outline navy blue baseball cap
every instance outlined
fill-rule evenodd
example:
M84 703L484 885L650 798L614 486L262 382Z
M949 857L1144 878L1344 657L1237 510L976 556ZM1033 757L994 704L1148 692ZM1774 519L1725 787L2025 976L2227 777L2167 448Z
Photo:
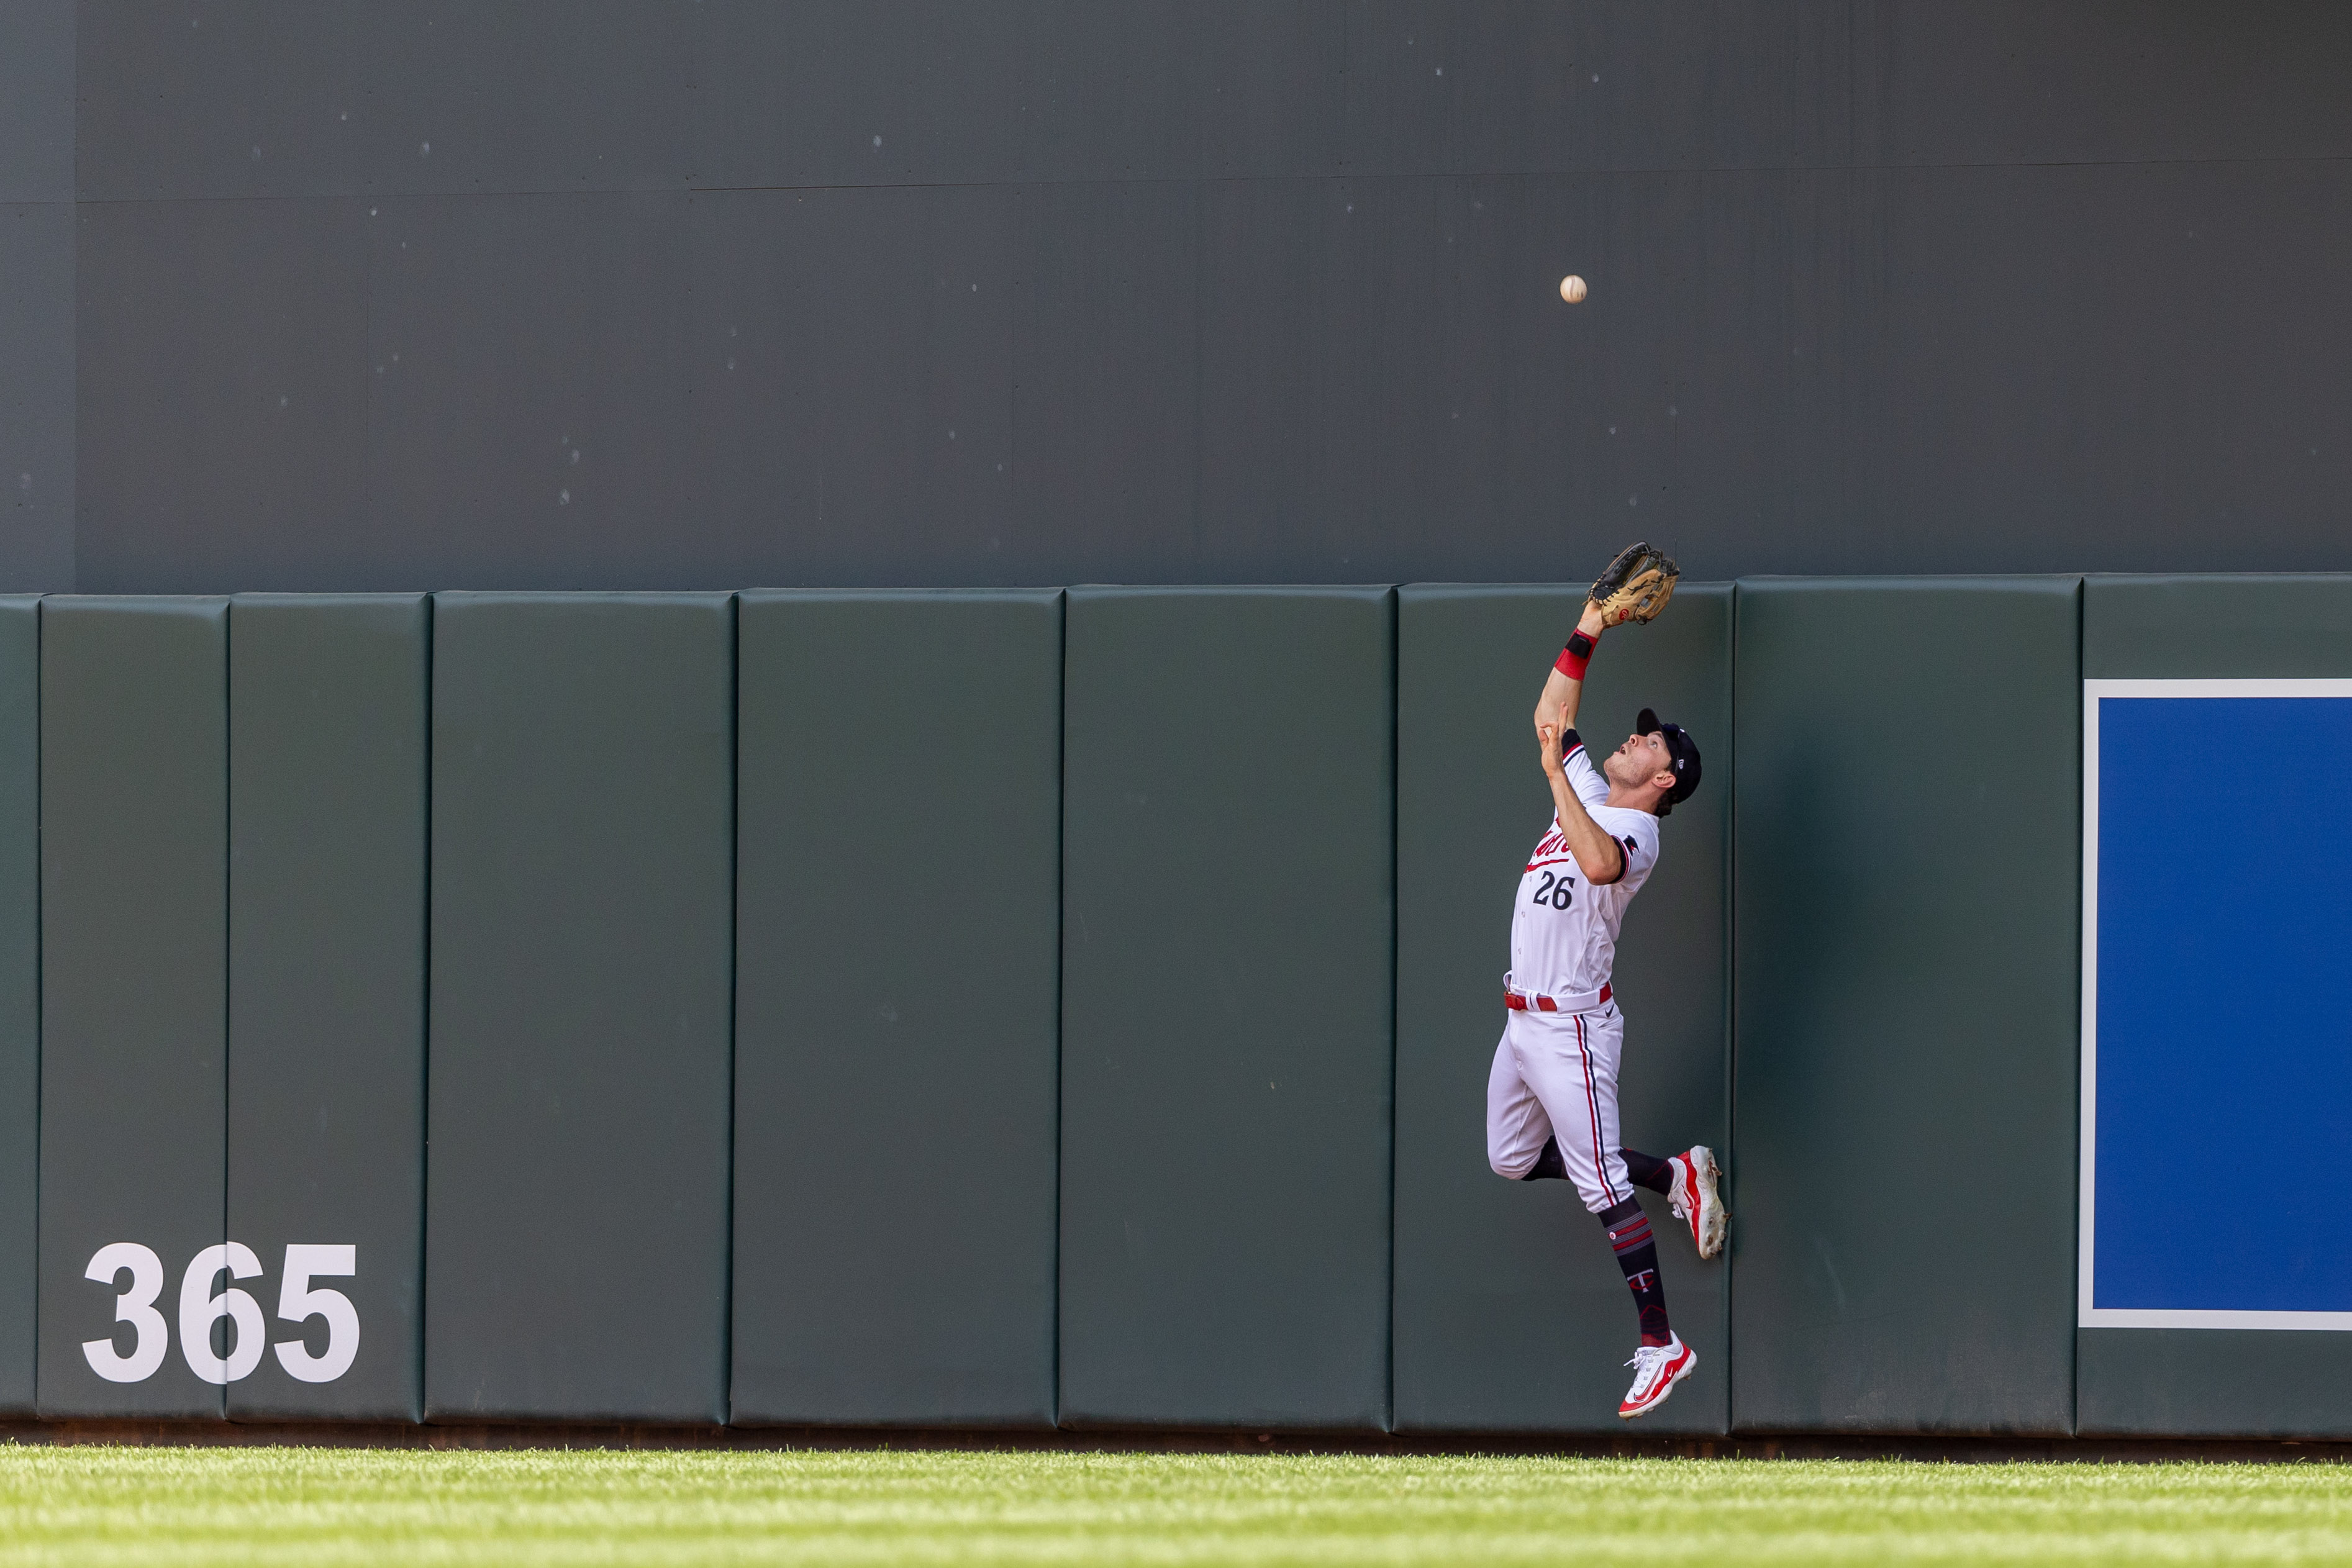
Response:
M1667 750L1676 781L1664 797L1658 814L1663 817L1672 806L1688 798L1696 789L1701 779L1701 759L1698 748L1683 727L1660 720L1652 708L1641 709L1634 730L1641 735L1659 734Z

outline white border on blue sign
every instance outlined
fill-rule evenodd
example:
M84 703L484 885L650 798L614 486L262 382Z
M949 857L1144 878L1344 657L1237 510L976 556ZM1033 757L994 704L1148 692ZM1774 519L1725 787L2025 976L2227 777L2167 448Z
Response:
M2097 1308L2093 1305L2095 1213L2097 924L2098 863L2099 701L2105 696L2140 698L2352 697L2352 679L2213 679L2084 680L2084 727L2081 1015L2081 1116L2079 1194L2078 1321L2079 1327L2352 1331L2352 1312Z

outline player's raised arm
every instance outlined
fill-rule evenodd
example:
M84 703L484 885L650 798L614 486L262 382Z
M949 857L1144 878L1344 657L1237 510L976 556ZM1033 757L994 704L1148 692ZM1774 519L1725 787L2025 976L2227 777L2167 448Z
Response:
M1577 627L1546 682L1533 717L1538 730L1549 724L1563 732L1575 727L1586 665L1603 630L1630 621L1644 622L1654 618L1670 600L1679 575L1675 560L1638 540L1617 556L1592 586Z
M1540 758L1555 802L1556 820L1570 852L1590 883L1605 884L1615 882L1623 873L1622 847L1591 818L1585 805L1570 783L1562 755L1563 728L1538 722L1538 728Z
M1539 730L1548 725L1561 732L1574 727L1579 709L1585 669L1603 626L1601 608L1589 598L1574 632L1548 677L1534 713L1534 722Z

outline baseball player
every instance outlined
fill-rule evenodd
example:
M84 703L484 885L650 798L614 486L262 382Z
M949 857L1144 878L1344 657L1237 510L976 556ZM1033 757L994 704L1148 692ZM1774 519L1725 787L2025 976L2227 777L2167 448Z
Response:
M1510 1179L1572 1179L1587 1208L1601 1218L1638 1308L1641 1335L1633 1381L1617 1414L1636 1418L1662 1402L1696 1366L1696 1355L1670 1328L1652 1229L1633 1192L1639 1186L1664 1195L1706 1259L1720 1253L1727 1218L1718 1194L1718 1167L1709 1149L1700 1145L1662 1159L1621 1147L1617 1089L1624 1025L1610 986L1614 950L1626 907L1656 864L1662 820L1699 784L1700 752L1683 728L1642 709L1633 733L1596 768L1575 727L1586 664L1607 627L1654 617L1671 595L1677 574L1673 561L1639 543L1620 556L1597 583L1533 715L1541 761L1556 810L1525 869L1515 901L1504 1034L1495 1055L1488 1085L1487 1135L1492 1169Z

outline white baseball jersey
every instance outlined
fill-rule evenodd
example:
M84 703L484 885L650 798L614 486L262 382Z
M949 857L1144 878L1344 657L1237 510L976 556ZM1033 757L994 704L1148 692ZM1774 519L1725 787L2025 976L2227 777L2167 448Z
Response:
M1554 818L1526 866L1515 905L1508 986L1524 993L1559 997L1595 992L1612 978L1614 952L1624 912L1655 864L1659 850L1659 820L1649 811L1606 806L1608 788L1573 729L1563 737L1569 748L1565 765L1569 783L1595 822L1618 841L1624 853L1622 875L1598 887L1587 882Z

